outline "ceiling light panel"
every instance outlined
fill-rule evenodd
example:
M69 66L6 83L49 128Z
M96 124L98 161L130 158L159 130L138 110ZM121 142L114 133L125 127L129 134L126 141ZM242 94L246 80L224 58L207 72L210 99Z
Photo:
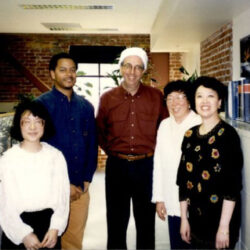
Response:
M82 28L80 24L74 23L42 23L42 25L46 27L48 29L52 31L78 31L82 30Z
M100 32L115 32L119 30L116 28L82 28L82 26L80 24L76 23L41 23L43 26L51 31L86 31L95 32L93 31Z
M20 7L26 10L84 10L113 10L115 6L111 5L43 5L25 4L21 4Z

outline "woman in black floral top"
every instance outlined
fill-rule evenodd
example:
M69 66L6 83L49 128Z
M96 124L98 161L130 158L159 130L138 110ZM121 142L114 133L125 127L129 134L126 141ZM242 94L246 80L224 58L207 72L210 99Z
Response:
M241 173L243 162L239 136L233 127L221 120L218 113L221 108L223 99L226 93L226 89L224 85L214 78L208 77L199 77L194 84L195 108L197 112L202 118L202 124L194 127L186 132L182 146L182 156L178 172L177 183L179 186L179 196L181 207L181 236L184 241L191 244L192 248L205 249L210 249L233 248L238 240L240 224L240 192L242 188L242 180Z

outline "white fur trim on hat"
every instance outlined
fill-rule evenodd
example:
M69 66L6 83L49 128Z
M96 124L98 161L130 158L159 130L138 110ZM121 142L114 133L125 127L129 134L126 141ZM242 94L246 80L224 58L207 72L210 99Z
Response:
M120 67L125 58L129 56L136 56L140 57L144 65L144 70L146 70L147 69L148 57L146 53L142 48L136 47L130 47L132 48L128 48L122 51L119 59L119 67Z

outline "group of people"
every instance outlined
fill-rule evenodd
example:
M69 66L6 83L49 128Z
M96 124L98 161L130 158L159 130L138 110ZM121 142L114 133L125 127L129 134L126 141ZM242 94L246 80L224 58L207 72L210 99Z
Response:
M82 241L88 214L89 198L89 187L96 169L98 145L104 150L107 155L105 183L107 227L108 236L107 249L127 249L126 236L132 200L136 229L136 249L155 249L155 213L164 221L168 215L169 234L171 249L212 249L233 248L238 240L240 224L240 192L242 188L241 172L243 163L240 140L234 128L220 118L219 112L222 107L226 92L224 85L213 77L200 77L192 84L181 80L168 83L164 89L164 96L159 90L142 84L141 80L147 69L148 58L146 52L140 48L134 47L123 50L119 59L120 72L123 78L120 86L105 92L101 97L96 120L92 105L72 90L76 80L77 62L67 53L56 54L50 59L49 72L54 84L52 90L43 94L35 100L21 103L16 109L10 136L20 142L5 152L0 159L0 224L3 230L2 241L2 249L38 249L42 248L59 249L82 249Z

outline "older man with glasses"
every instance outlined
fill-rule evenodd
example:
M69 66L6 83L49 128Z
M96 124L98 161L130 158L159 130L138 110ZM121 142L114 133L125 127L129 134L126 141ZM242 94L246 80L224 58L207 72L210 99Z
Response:
M156 140L156 135L159 124L166 116L166 109L164 105L163 97L160 91L151 87L143 85L141 80L147 68L148 57L146 53L142 48L126 48L121 54L119 61L120 71L123 78L120 86L113 89L103 94L101 97L97 120L99 139L99 144L108 156L106 167L106 198L108 237L107 249L127 249L126 239L126 235L130 214L130 202L133 201L133 210L137 232L136 243L137 249L154 249L155 245L155 204L151 203L152 187L153 157Z

